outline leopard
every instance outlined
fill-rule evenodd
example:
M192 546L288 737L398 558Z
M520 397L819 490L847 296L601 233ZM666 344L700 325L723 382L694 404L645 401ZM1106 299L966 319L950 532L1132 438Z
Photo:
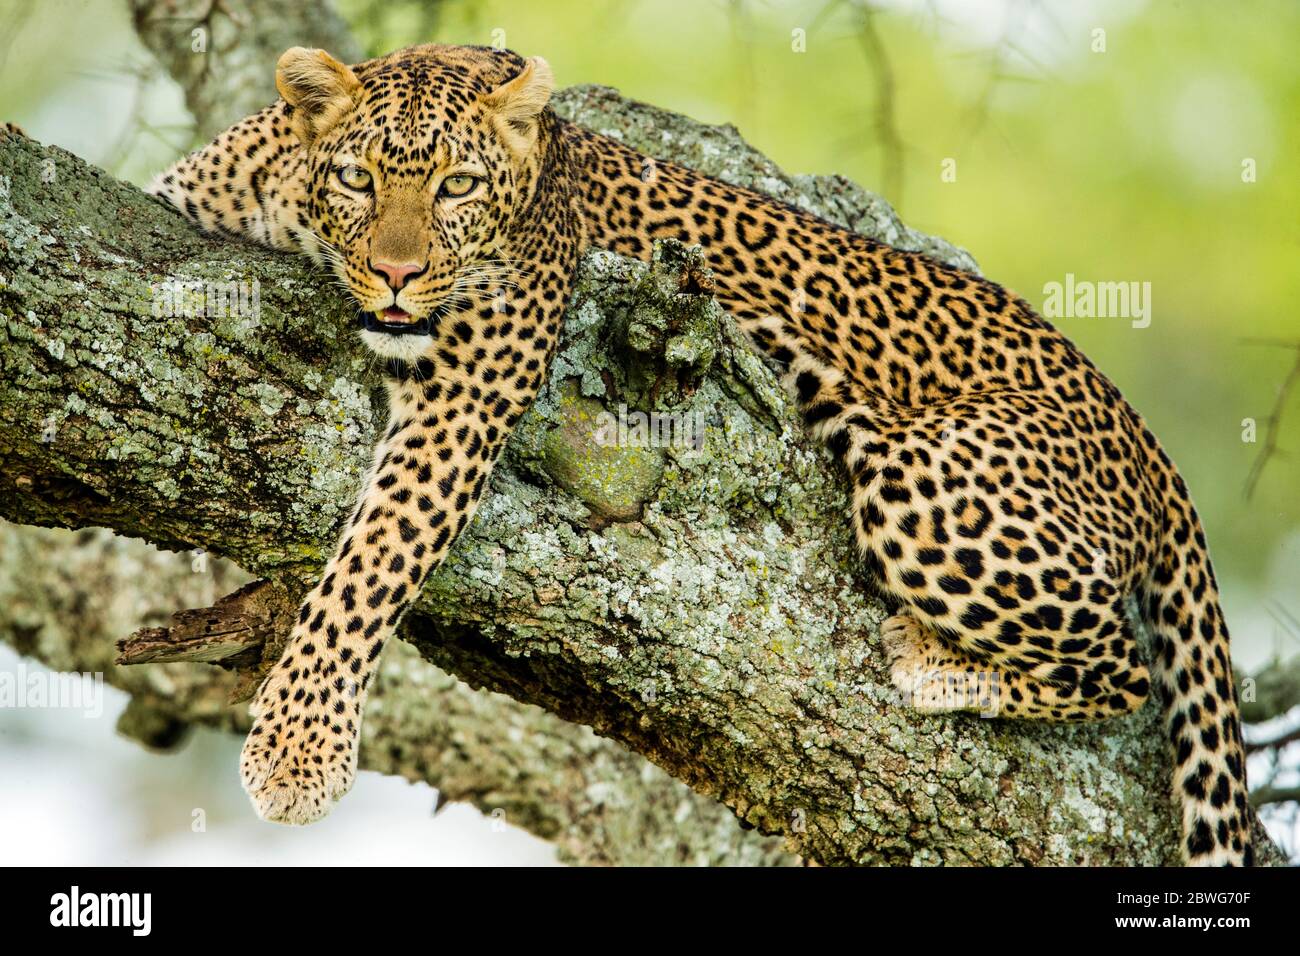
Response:
M302 601L283 652L256 692L240 764L243 785L262 819L296 825L320 820L355 781L362 711L384 644L472 518L510 435L543 387L581 257L592 248L647 261L660 240L698 246L713 277L713 294L788 390L809 432L829 450L849 489L849 520L866 578L888 604L880 641L895 694L922 714L978 710L998 718L1067 722L1122 718L1156 698L1173 755L1172 798L1180 809L1183 859L1192 865L1251 865L1253 856L1245 761L1228 635L1203 527L1177 468L1138 413L1068 338L1013 292L973 272L862 235L762 193L656 159L558 116L550 102L555 77L545 59L490 47L426 44L349 66L320 49L289 48L275 64L276 101L157 175L148 190L202 231L307 256L345 285L356 305L360 340L381 361L389 413L362 490L318 582Z

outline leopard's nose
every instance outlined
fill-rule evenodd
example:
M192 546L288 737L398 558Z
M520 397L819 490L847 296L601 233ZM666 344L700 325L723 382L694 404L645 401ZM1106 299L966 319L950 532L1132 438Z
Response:
M371 270L382 276L388 285L394 292L399 291L413 279L424 273L428 267L428 263L421 264L412 262L396 263L383 260L373 260L369 263Z

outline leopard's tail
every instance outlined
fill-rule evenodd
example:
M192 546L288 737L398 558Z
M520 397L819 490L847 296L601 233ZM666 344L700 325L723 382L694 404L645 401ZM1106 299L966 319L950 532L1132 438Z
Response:
M1168 735L1175 752L1173 783L1175 798L1181 802L1185 860L1191 865L1251 865L1253 858L1250 809L1236 687L1232 676L1228 632L1219 603L1219 593L1201 524L1180 477L1175 473L1165 503L1165 533L1151 573L1140 591L1142 608L1155 636L1153 681L1165 709Z

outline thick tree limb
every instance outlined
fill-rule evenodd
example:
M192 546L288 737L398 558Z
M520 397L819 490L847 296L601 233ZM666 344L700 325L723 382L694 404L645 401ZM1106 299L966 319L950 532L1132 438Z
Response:
M689 257L669 248L652 269L597 253L586 262L550 385L520 427L477 518L406 623L406 637L434 664L621 740L765 831L787 833L805 854L823 862L1160 863L1178 859L1167 755L1155 709L1097 727L1051 727L959 717L921 718L896 704L885 677L875 627L883 613L867 596L848 531L843 488L765 368L706 294ZM12 135L0 140L0 293L3 379L0 383L0 508L11 521L72 527L101 524L172 547L205 547L294 591L318 569L360 480L376 421L374 379L348 331L348 305L300 263L250 247L205 240L139 194L67 156ZM953 249L904 230L884 203L841 180L789 179L723 129L706 129L595 89L563 95L560 109L641 148L774 193L867 232L970 264ZM632 408L704 416L703 449L607 447L594 440L597 413L623 403ZM169 276L212 282L260 282L260 315L155 319L148 286ZM55 158L56 182L41 182L42 159Z

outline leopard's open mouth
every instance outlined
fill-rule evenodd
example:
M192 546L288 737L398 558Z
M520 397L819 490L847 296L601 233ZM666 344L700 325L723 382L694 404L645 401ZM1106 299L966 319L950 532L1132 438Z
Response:
M393 335L430 335L432 331L431 317L415 318L403 310L391 307L380 313L359 310L357 314L357 322L363 330Z

